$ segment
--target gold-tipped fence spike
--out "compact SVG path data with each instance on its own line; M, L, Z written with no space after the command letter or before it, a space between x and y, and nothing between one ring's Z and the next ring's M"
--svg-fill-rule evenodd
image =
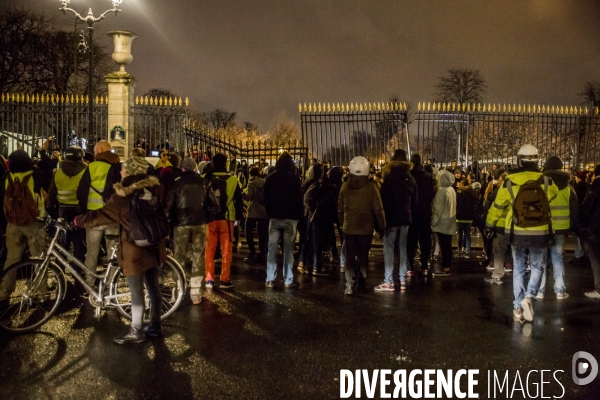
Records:
M563 106L560 107L560 112L561 114L565 114L565 111Z
M185 105L186 107L189 106L189 100L187 96L185 99Z
M427 111L431 111L431 104L429 101L427 104Z
M417 110L420 111L421 111L421 102L418 102L418 105Z

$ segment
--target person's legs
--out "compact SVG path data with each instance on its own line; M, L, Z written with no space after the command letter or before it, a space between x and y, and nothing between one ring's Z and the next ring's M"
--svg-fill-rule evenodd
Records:
M219 239L219 228L218 221L211 221L207 226L207 237L205 255L205 259L206 281L214 281L215 270L214 259L215 254L217 246Z
M201 277L205 275L205 259L206 245L207 225L205 224L193 226L191 234L192 252L193 250L192 259L192 277Z
M432 231L430 221L428 218L428 222L423 222L425 221L419 223L418 233L419 239L419 243L421 254L420 263L421 261L421 271L428 270L430 253L431 253L432 243Z
M547 247L535 248L537 247L529 247L529 252L530 276L529 281L527 285L527 290L526 297L530 297L535 298L540 287L541 279L543 271L546 267L547 263Z
M356 261L357 252L358 248L358 236L356 235L344 234L344 249L346 265L345 270L346 286L347 290L353 288L357 281L358 269L358 265Z
M253 218L247 218L246 223L246 238L249 250L249 258L252 259L254 258L256 253L255 248L254 237L253 232L254 228L256 228L258 219Z
M157 267L154 267L149 269L144 272L144 281L149 295L150 301L150 324L155 326L160 325L161 310L162 300L162 296L159 285L159 271Z
M280 219L270 219L269 232L268 252L267 261L267 276L266 280L267 282L275 280L277 275L277 252L280 235Z
M585 254L581 241L578 235L573 234L574 253L575 259L581 259Z
M366 283L368 267L369 257L369 253L371 246L372 238L372 234L368 235L357 235L357 254L359 271L358 280L358 286L359 290L363 290L367 289Z
M466 256L470 256L471 250L471 230L472 224L470 223L465 223L464 229L465 239Z
M465 228L466 224L461 222L457 222L457 254L460 256L465 246Z
M407 270L407 238L409 226L405 225L399 228L398 234L399 238L398 237L399 243L399 278L400 282L404 282L406 280Z
M415 260L420 231L419 226L415 221L415 218L413 218L413 223L409 227L407 237L407 248L406 246L407 254L407 261L409 270L414 270ZM421 255L421 264L423 264L423 255Z
M596 244L583 241L583 244L589 258L593 274L594 280L594 284L595 292L600 293L600 250Z
M283 250L284 254L283 263L283 274L284 282L287 286L293 282L293 266L294 260L293 253L294 243L296 235L296 229L297 221L288 219L284 220L283 231Z
M525 278L527 261L526 247L512 245L513 265L513 279L514 309L522 309L521 302L525 297L526 293Z
M493 240L493 253L494 271L491 277L497 279L502 279L504 275L505 257L506 250L507 246L505 239L505 235L498 233Z
M21 231L20 227L14 225L9 223L6 230L6 235L7 257L4 267L4 270L21 260L26 248L26 236ZM16 272L5 276L1 283L0 290L0 300L7 299L14 290L16 285Z
M448 272L451 264L452 258L452 235L443 234L439 232L437 232L440 248L442 259L442 271Z
M132 315L131 324L132 327L138 329L142 329L143 325L143 315L145 303L144 302L144 272L136 275L126 277L129 288L131 292L131 311Z
M86 228L86 238L87 250L85 258L85 266L87 270L93 273L97 272L98 259L101 243L104 233L105 225L100 227L92 228ZM86 273L86 282L90 285L94 285L95 279L93 275Z
M317 220L313 220L311 224L312 229L313 245L313 266L317 272L321 272L323 268L323 258L322 254L325 248L326 243L326 239L324 233L324 227L322 221Z
M178 226L174 228L174 235L173 239L174 249L174 257L184 269L187 273L188 271L186 264L187 254L190 238L191 233L193 228L192 226Z
M219 235L222 252L222 260L220 280L222 282L230 282L230 269L232 261L232 250L233 246L232 242L232 238L234 227L234 221L221 220L219 221L220 229Z
M258 229L257 227L258 235L259 250L258 255L264 257L265 257L268 252L268 245L267 247L268 241L269 219L258 219Z
M556 234L554 240L554 244L551 246L550 251L554 280L554 292L558 294L560 293L564 293L566 289L564 278L565 270L564 265L563 252L566 241L566 235L560 235ZM540 285L540 290L544 290L543 281ZM544 269L544 275L547 270L546 266Z
M383 238L384 268L384 283L392 284L394 283L393 279L395 251L396 243L398 239L399 231L399 227L387 227L385 231Z

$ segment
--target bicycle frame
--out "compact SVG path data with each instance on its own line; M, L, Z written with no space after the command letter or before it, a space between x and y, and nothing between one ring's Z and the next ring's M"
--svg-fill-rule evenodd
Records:
M104 289L107 282L113 275L117 267L110 262L106 271L103 275L98 274L87 269L85 265L71 254L57 242L61 232L66 233L66 228L57 225L53 225L56 230L55 234L46 250L42 254L41 259L45 258L42 270L47 266L53 256L60 266L71 272L72 276L81 284L90 295L94 297L99 304L103 305L103 301L119 297L130 296L126 293L114 295L108 295L104 296ZM101 279L97 288L90 286L85 279L70 263L71 262L87 273L91 273L94 277ZM115 255L117 244L112 249L111 260Z

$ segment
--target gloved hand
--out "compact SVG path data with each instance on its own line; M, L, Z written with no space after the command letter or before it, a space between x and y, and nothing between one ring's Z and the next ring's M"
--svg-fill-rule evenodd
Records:
M495 237L496 236L496 232L493 229L487 228L484 230L484 234L486 238L491 239Z

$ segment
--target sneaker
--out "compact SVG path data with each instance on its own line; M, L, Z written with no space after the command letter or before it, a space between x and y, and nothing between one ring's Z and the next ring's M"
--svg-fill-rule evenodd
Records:
M439 276L444 277L449 276L451 275L449 271L434 271L432 275L435 276Z
M464 254L464 258L469 259L471 258L471 253L468 252Z
M383 282L381 284L374 287L375 292L376 291L387 292L391 292L395 291L395 287L393 283L389 283Z
M403 282L400 282L400 290L406 290L406 286L407 286L405 281L401 281Z
M345 271L345 267L344 265L340 265L340 273L344 273Z
M328 276L330 273L328 271L320 270L315 270L317 269L313 270L313 275L318 276Z
M407 277L409 277L413 276L413 272L414 274L413 270L408 270L407 273Z
M270 288L274 287L274 281L270 280L272 281L267 281L265 284L266 287Z
M219 287L222 289L230 289L234 287L233 282L232 284L231 280L227 280L229 281L221 281Z
M534 317L533 301L531 297L526 297L521 301L521 305L523 309L523 316L526 321L533 321Z
M512 265L506 265L504 269L505 272L512 272L513 270L513 269Z
M309 269L301 265L299 265L297 269L300 273L304 274L308 274L309 275L313 273L312 269Z
M561 293L557 293L556 296L557 300L563 300L569 297L569 294L567 292L563 292Z
M484 281L491 284L495 284L500 285L504 283L502 279L500 278L495 278L489 277L491 278L484 278Z
M490 262L488 265L487 263L486 270L490 270L491 271L495 269L495 268Z
M593 299L599 299L600 301L600 293L596 291L592 291L590 292L586 292L584 293L585 297Z
M522 322L523 320L523 309L514 309L513 312L513 318L515 321Z
M544 298L544 294L543 292L539 292L539 290L536 296L537 299L542 299Z
M206 289L212 290L214 286L214 281L212 280L207 280L205 285L206 287Z
M284 285L286 289L287 288L296 288L300 285L297 284L299 283L294 281L292 282Z
M344 292L345 295L352 295L353 293L353 291L352 286L346 286L346 288Z
M130 327L129 332L123 336L119 337L113 339L114 343L119 344L133 343L138 344L144 342L146 339L146 337L141 329L133 328L135 327Z

